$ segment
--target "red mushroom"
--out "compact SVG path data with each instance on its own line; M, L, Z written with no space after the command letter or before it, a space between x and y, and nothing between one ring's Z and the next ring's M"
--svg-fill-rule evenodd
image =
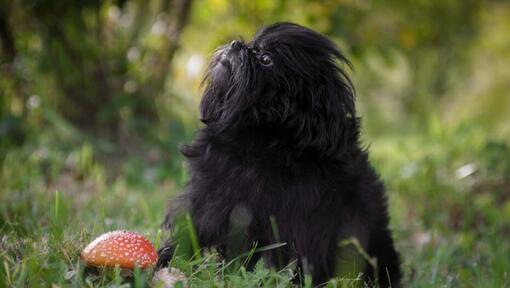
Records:
M86 246L81 255L82 259L89 265L94 266L106 266L111 267L118 266L127 269L132 269L136 266L143 268L156 264L157 258L157 254L153 245L143 236L134 232L124 231L113 231L102 235Z

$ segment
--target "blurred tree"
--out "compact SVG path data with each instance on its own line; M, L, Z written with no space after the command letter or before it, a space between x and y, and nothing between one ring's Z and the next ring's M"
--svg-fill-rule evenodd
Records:
M0 165L7 150L10 146L23 144L24 138L24 132L21 115L14 115L10 110L12 97L19 101L22 96L21 89L22 89L21 80L15 72L14 62L17 54L13 32L10 23L7 21L9 4L2 1L0 3L0 39L1 43L0 50L1 51L0 58Z
M1 12L5 16L12 15L15 11L20 15L17 21L21 19L30 24L15 26L16 30L26 30L38 37L37 41L41 43L39 66L42 71L51 75L58 89L58 95L50 95L46 97L55 103L57 111L66 119L83 130L97 135L115 139L124 124L130 127L151 125L157 118L156 98L162 93L173 57L178 46L181 34L187 22L192 0L168 0L154 1L132 0L107 1L93 0L70 1L62 0L22 0L7 4L2 1ZM5 58L12 62L16 55L16 47L12 35L22 32L10 30L8 17L0 17L0 30Z

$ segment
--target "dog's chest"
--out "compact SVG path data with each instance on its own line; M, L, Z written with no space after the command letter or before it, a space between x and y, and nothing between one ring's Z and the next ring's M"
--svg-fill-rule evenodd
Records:
M272 216L277 218L292 217L296 219L303 218L314 211L320 206L336 200L343 185L337 164L331 163L324 163L327 161L297 161L290 163L285 155L256 153L236 153L215 147L209 146L208 153L191 163L194 187L192 193L196 195L197 201L215 201L214 207L232 208L237 205L241 205L250 211L251 215L256 219L267 219Z
M254 218L263 219L273 216L279 218L284 216L293 215L293 217L311 212L319 206L322 196L328 189L327 184L329 180L317 175L316 171L300 171L294 167L294 173L288 170L288 167L280 167L276 166L268 167L263 167L252 165L242 164L244 165L233 165L224 171L216 170L219 174L214 178L223 180L217 183L219 185L216 189L220 190L226 205L240 205L250 211Z

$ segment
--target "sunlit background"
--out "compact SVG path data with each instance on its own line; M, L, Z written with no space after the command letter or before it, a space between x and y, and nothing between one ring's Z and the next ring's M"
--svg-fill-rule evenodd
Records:
M260 27L278 21L292 21L310 27L331 37L354 65L351 75L357 90L358 111L363 118L363 143L371 150L371 159L384 180L388 191L393 230L404 261L406 287L502 287L510 285L510 82L510 3L506 1L449 0L393 1L346 0L331 1L213 0L123 0L111 1L89 0L1 0L0 5L0 245L0 277L7 285L43 283L80 283L80 279L68 273L76 267L78 251L91 236L114 229L138 230L154 238L164 215L166 201L181 190L187 178L177 145L190 141L199 124L200 79L215 48L236 38L250 39Z

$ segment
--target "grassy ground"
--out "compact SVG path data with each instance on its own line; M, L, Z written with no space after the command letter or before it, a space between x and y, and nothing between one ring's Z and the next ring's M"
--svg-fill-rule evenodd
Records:
M145 234L157 245L165 234L158 233L168 199L179 191L185 180L185 173L160 159L170 158L162 148L139 149L145 153L133 154L122 161L106 158L90 144L76 142L65 147L58 138L47 137L8 152L0 171L0 287L23 286L35 287L62 286L118 286L124 283L119 271L107 271L97 274L84 273L84 264L79 261L80 250L96 236L104 232L119 229L133 230ZM369 139L372 159L386 183L390 197L392 224L398 247L404 258L405 287L510 287L510 173L510 147L500 139L492 139L481 129L468 125L451 131L438 127L419 134L401 134ZM291 286L292 269L272 271L259 264L254 272L247 272L238 263L230 264L216 261L214 254L209 254L193 263L178 261L173 263L184 271L192 285L210 287ZM138 287L146 286L152 271L137 272L130 283ZM360 281L338 278L330 287L353 287Z

